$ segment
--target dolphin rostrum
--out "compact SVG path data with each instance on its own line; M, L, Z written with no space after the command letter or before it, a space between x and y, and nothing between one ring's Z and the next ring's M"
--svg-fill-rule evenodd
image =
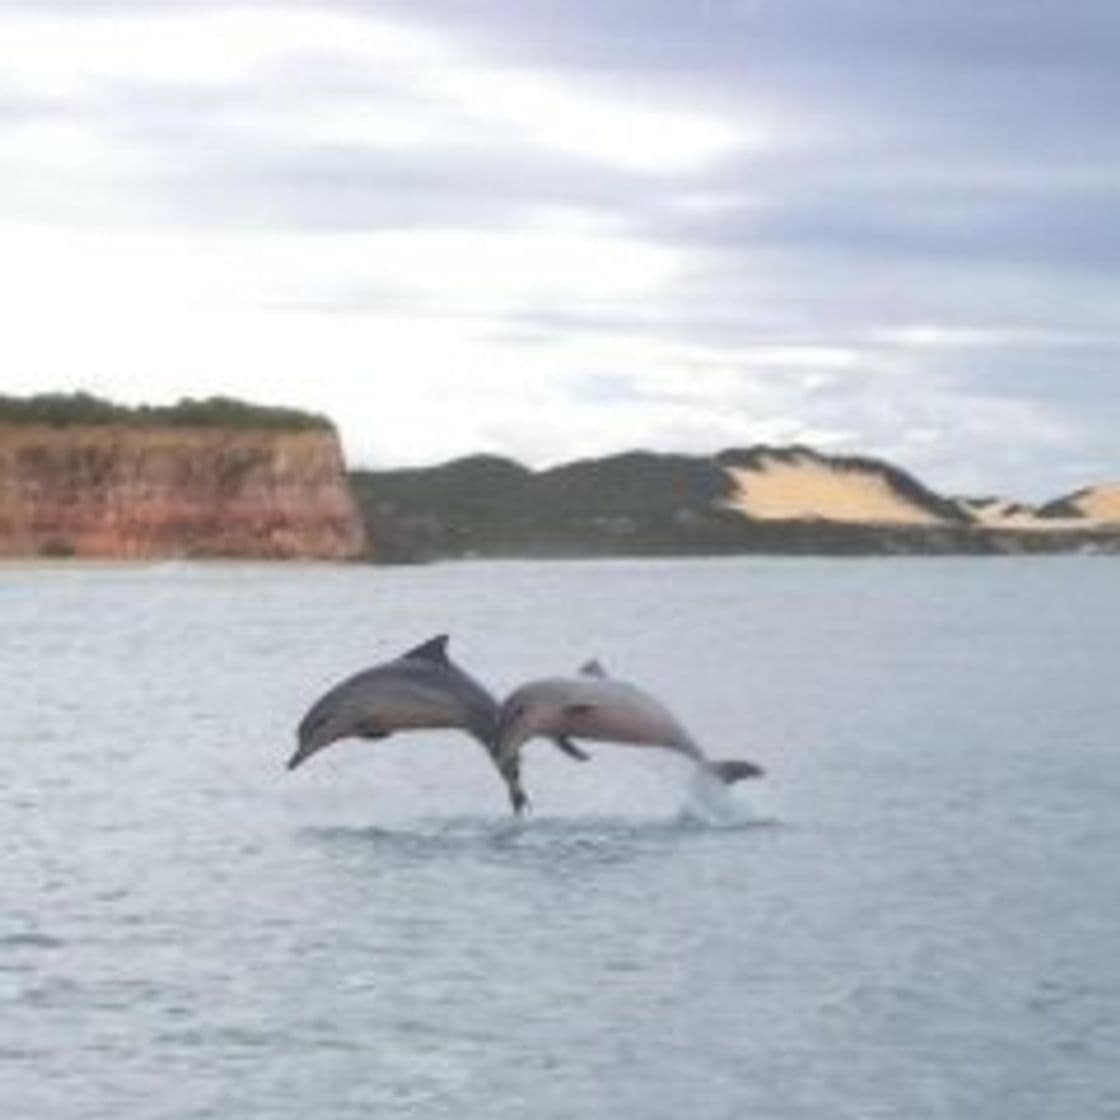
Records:
M517 758L502 766L493 745L499 706L493 695L452 661L447 654L448 635L439 635L390 661L373 666L335 685L312 705L298 726L298 746L286 765L291 771L328 745L346 738L380 740L400 730L461 728L483 745L505 782L514 811L520 813L529 802L521 783ZM586 759L586 755L573 744L557 736L556 745L574 758Z
M611 742L625 745L666 748L686 756L726 785L765 774L763 768L746 760L711 761L673 713L655 698L629 682L609 677L597 660L583 665L577 677L540 679L521 685L505 700L499 713L496 736L497 764L503 769L513 767L524 744L538 736Z

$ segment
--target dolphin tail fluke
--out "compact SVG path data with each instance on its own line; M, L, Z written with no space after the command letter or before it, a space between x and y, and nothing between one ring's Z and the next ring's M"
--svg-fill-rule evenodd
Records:
M761 777L766 773L761 766L745 760L731 759L707 763L707 770L727 785L731 785L743 780Z

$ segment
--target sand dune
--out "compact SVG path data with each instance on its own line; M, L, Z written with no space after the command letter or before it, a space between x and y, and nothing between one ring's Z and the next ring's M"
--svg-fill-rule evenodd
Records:
M1095 529L1120 525L1120 483L1090 488L1041 508L1004 498L944 499L886 463L865 459L833 458L805 448L790 449L764 449L749 454L743 461L726 463L724 468L734 484L734 491L724 504L755 520L808 521L874 525L937 526L972 524L980 528L1011 531L1052 532Z
M963 498L959 504L979 525L989 528L1010 530L1053 531L1072 528L1086 528L1085 520L1079 517L1042 517L1034 507L1004 499L969 500Z
M1012 530L1051 531L1103 528L1120 524L1120 483L1083 490L1041 509L1002 499L962 500L960 504L979 524L986 527Z
M1081 512L1082 516L1099 525L1120 525L1120 483L1113 483L1087 489L1070 497L1066 502Z
M885 474L870 467L854 468L809 452L790 454L761 455L754 466L726 468L735 485L735 492L726 504L752 518L760 520L823 520L835 522L868 524L933 525L945 524L948 520L925 508L893 487Z

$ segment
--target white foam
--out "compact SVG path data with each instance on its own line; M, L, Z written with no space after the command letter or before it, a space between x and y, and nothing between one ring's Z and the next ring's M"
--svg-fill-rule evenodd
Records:
M696 765L692 769L685 792L685 799L680 811L683 820L715 827L734 827L749 823L755 818L750 808L735 791L709 770Z

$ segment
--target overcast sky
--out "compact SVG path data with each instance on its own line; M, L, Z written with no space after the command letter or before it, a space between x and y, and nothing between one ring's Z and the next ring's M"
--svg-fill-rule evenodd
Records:
M1120 3L1107 0L331 0L227 3L220 0L0 0L0 392L84 389L131 402L223 393L323 410L337 421L354 464L417 464L487 449L539 464L635 447L706 452L768 440L886 456L942 488L1043 498L1120 473Z

